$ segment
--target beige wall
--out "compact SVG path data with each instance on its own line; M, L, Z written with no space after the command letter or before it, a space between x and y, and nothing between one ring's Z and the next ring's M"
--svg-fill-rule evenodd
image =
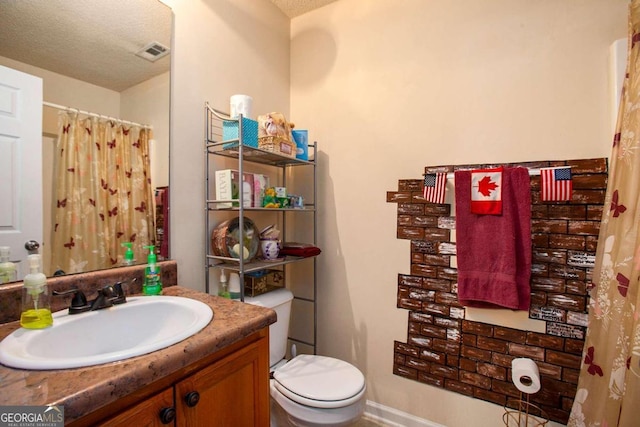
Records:
M254 115L272 111L280 111L289 115L289 19L268 1L242 0L227 1L213 0L190 1L162 0L174 11L174 44L172 48L171 145L170 179L171 191L171 257L178 262L179 284L204 291L205 257L205 245L209 232L204 230L204 109L205 101L218 110L229 111L229 96L238 93L250 94L253 98Z
M324 251L319 260L319 352L352 361L367 374L368 399L448 426L500 426L503 408L392 375L394 340L406 341L408 312L395 308L397 273L409 274L409 242L396 240L396 205L385 203L386 191L396 189L398 179L419 178L426 165L583 158L609 156L611 138L608 106L608 48L615 40L626 36L627 0L457 0L342 0L292 20L291 45L291 118L298 126L310 129L310 138L320 141L320 245Z
M155 188L169 185L169 131L170 79L170 73L166 72L125 90L120 93L121 99L120 103L121 107L120 117L125 118L130 121L153 125L153 139L151 145L152 182Z
M116 117L120 116L120 94L117 92L37 67L0 56L0 64L39 77L43 78L43 97L44 101ZM57 135L57 114L59 110L45 106L43 110L43 134Z
M351 361L367 374L368 399L450 427L501 425L501 407L393 376L393 340L406 340L407 311L395 309L397 274L409 272L409 242L396 240L396 205L385 203L386 191L396 189L398 179L419 178L425 165L597 157L609 155L610 135L607 86L607 56L610 43L626 35L626 0L430 0L342 0L291 21L291 42L288 20L266 0L166 2L175 12L175 44L173 48L171 180L172 190L172 255L179 263L179 284L203 290L204 245L207 238L204 228L203 106L205 101L226 111L230 94L247 93L254 97L254 112L283 111L300 128L310 129L310 138L319 141L319 243L324 253L319 257L319 352Z

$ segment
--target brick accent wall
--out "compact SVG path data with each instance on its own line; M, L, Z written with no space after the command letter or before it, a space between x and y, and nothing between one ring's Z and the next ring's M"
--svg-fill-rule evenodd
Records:
M397 307L409 311L407 342L395 342L393 371L395 375L504 406L508 399L520 399L520 393L511 381L511 360L518 357L527 357L535 360L539 368L542 386L539 392L530 396L530 401L543 409L551 420L566 424L576 391L587 323L588 296L607 184L607 158L581 160L513 163L503 165L533 168L571 165L573 175L573 196L570 202L542 202L540 195L540 176L531 176L532 210L532 262L530 318L546 321L546 334L465 320L465 308L457 302L457 272L451 259L456 253L456 247L449 237L456 224L449 205L427 203L422 196L422 179L399 180L397 191L387 191L387 203L398 203L397 238L411 240L410 274L398 274ZM495 167L499 165L429 166L424 173Z

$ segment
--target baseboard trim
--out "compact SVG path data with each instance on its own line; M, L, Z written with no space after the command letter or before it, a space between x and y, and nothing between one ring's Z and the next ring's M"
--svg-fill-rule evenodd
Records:
M447 427L440 424L423 419L390 407L385 406L367 399L363 418L368 419L372 421L381 423L385 426L392 427Z

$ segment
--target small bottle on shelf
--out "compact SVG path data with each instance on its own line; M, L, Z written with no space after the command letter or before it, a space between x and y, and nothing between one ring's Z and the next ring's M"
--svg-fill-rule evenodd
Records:
M238 274L236 273L232 273L230 274L229 283L229 291L231 299L241 299L240 279Z
M221 274L220 279L218 296L220 296L226 298L231 298L231 296L228 290L227 276L226 275L224 269L221 269Z

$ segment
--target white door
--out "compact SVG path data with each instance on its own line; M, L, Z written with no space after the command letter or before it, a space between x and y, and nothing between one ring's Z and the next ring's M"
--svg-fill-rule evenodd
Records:
M24 276L26 267L26 255L38 252L25 249L25 243L32 241L42 244L43 223L42 192L42 100L43 86L42 79L4 66L0 66L0 246L9 246L11 250L11 261L21 261L18 265L18 280Z

